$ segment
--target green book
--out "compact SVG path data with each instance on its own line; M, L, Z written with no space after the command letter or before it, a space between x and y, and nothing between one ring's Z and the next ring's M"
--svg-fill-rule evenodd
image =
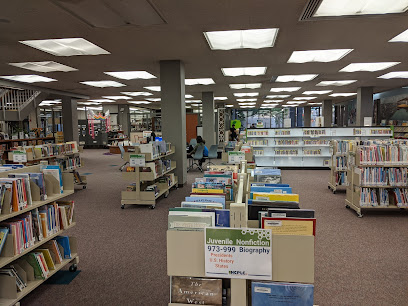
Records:
M29 253L25 256L25 260L32 266L34 270L34 274L35 278L40 279L44 279L44 278L41 267L37 260L37 257L35 253Z

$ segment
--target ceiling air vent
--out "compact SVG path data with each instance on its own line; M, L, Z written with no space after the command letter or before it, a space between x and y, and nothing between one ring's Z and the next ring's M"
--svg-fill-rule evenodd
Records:
M306 6L299 20L302 21L304 21L312 19L314 14L318 8L321 2L321 0L310 0Z

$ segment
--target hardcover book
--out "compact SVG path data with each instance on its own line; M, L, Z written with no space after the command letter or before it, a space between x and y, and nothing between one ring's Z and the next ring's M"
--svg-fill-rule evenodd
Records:
M268 208L268 217L272 217L285 218L287 217L292 218L314 218L315 216L315 212L314 210L306 209L294 209Z
M316 223L316 218L282 218L262 217L262 229L272 229L272 235L293 235L308 236L315 235Z
M205 227L209 227L213 226L212 220L212 216L199 216L179 215L169 215L168 218L168 229L171 230L178 230L197 231L201 231L205 229Z
M261 306L280 305L284 306L288 305L295 306L313 306L314 298L314 286L310 284L289 283L259 282L252 282L252 306Z
M266 201L252 200L248 200L248 219L251 220L258 220L258 213L261 211L266 211L270 208L282 208L299 209L299 205L298 203L290 202L276 202Z
M169 211L181 211L202 212L214 212L215 214L215 226L218 227L230 227L230 210L222 209L212 209L192 208L177 207L175 208L170 208Z
M199 202L182 202L181 205L181 207L204 208L217 208L222 209L224 208L223 204L219 203Z
M222 306L222 279L211 279L201 278L185 277L171 276L171 303L191 304L202 305L211 305Z
M185 200L187 202L198 202L215 203L219 203L223 204L223 207L225 207L225 197L215 197L201 196L197 197L186 197Z

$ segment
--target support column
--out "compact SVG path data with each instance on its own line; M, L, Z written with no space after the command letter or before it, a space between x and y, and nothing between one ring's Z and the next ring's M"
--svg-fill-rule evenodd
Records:
M322 115L324 119L324 127L331 127L332 123L332 100L324 100L322 106Z
M207 149L216 143L215 136L215 123L214 100L214 92L202 92L202 114L203 138L206 142Z
M187 167L186 144L186 119L185 96L185 74L183 61L175 60L169 60L167 61L160 61L160 74L161 96L162 131L163 139L171 143L175 146L176 152L171 158L177 162L175 173L178 178L179 185L184 185L187 181Z
M364 124L364 117L373 117L373 88L371 87L360 87L362 88L358 88L357 94L356 113L356 126L363 126Z
M62 108L63 128L64 138L65 142L70 141L75 141L79 142L78 125L77 100L70 97L62 96Z
M122 131L123 129L124 134L130 137L130 132L131 128L130 119L130 114L129 105L118 105L118 124L122 126Z
M303 107L297 107L296 109L297 119L296 117L297 125L295 126L299 127L303 127L304 126L303 117Z
M311 127L311 106L305 106L304 109L304 127Z

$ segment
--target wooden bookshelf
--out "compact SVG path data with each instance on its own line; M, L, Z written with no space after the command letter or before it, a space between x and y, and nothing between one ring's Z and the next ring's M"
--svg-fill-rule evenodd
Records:
M168 153L157 156L150 152L148 153L140 153L140 150L138 146L134 147L134 152L126 152L123 159L127 162L130 162L130 155L135 154L144 154L146 163L145 168L150 168L149 172L141 171L141 167L135 167L135 172L123 172L122 175L123 179L130 182L135 183L135 191L121 191L121 208L124 209L126 205L147 205L153 209L155 208L157 199L164 195L165 199L173 187L177 188L178 184L178 180L177 176L174 176L174 181L169 185L165 183L156 183L156 180L170 173L176 169L176 161L171 161L170 168L160 173L156 173L155 168L155 161L169 157L175 153L175 149L172 145ZM142 190L142 183L150 182L158 187L159 192L156 194L155 192Z
M21 267L24 272L23 277L27 283L27 287L20 292L17 291L16 284L16 277L0 276L0 306L10 306L14 305L24 297L35 289L57 272L69 264L71 264L70 271L76 271L76 266L79 262L79 258L77 250L77 243L75 237L69 237L71 253L71 258L63 260L61 264L55 264L55 270L51 270L46 279L34 279L34 269L27 263L25 267ZM0 215L0 223L11 219L15 217L31 211L42 206L52 203L74 193L74 181L72 173L63 173L62 176L64 192L61 194L52 194L53 190L59 189L59 185L57 180L51 183L58 185L51 188L50 182L46 182L47 192L47 199L43 201L32 201L32 205L22 210L15 212ZM0 255L0 269L15 262L20 264L23 257L27 254L34 251L45 243L62 234L76 225L74 211L74 216L72 223L65 228L60 230L45 237L41 241L36 240L33 245L23 250L18 254L14 254L14 244L10 234L6 240ZM0 173L0 177L7 177L11 173L36 173L40 172L40 165L26 167L12 170ZM34 198L35 191L31 190Z

